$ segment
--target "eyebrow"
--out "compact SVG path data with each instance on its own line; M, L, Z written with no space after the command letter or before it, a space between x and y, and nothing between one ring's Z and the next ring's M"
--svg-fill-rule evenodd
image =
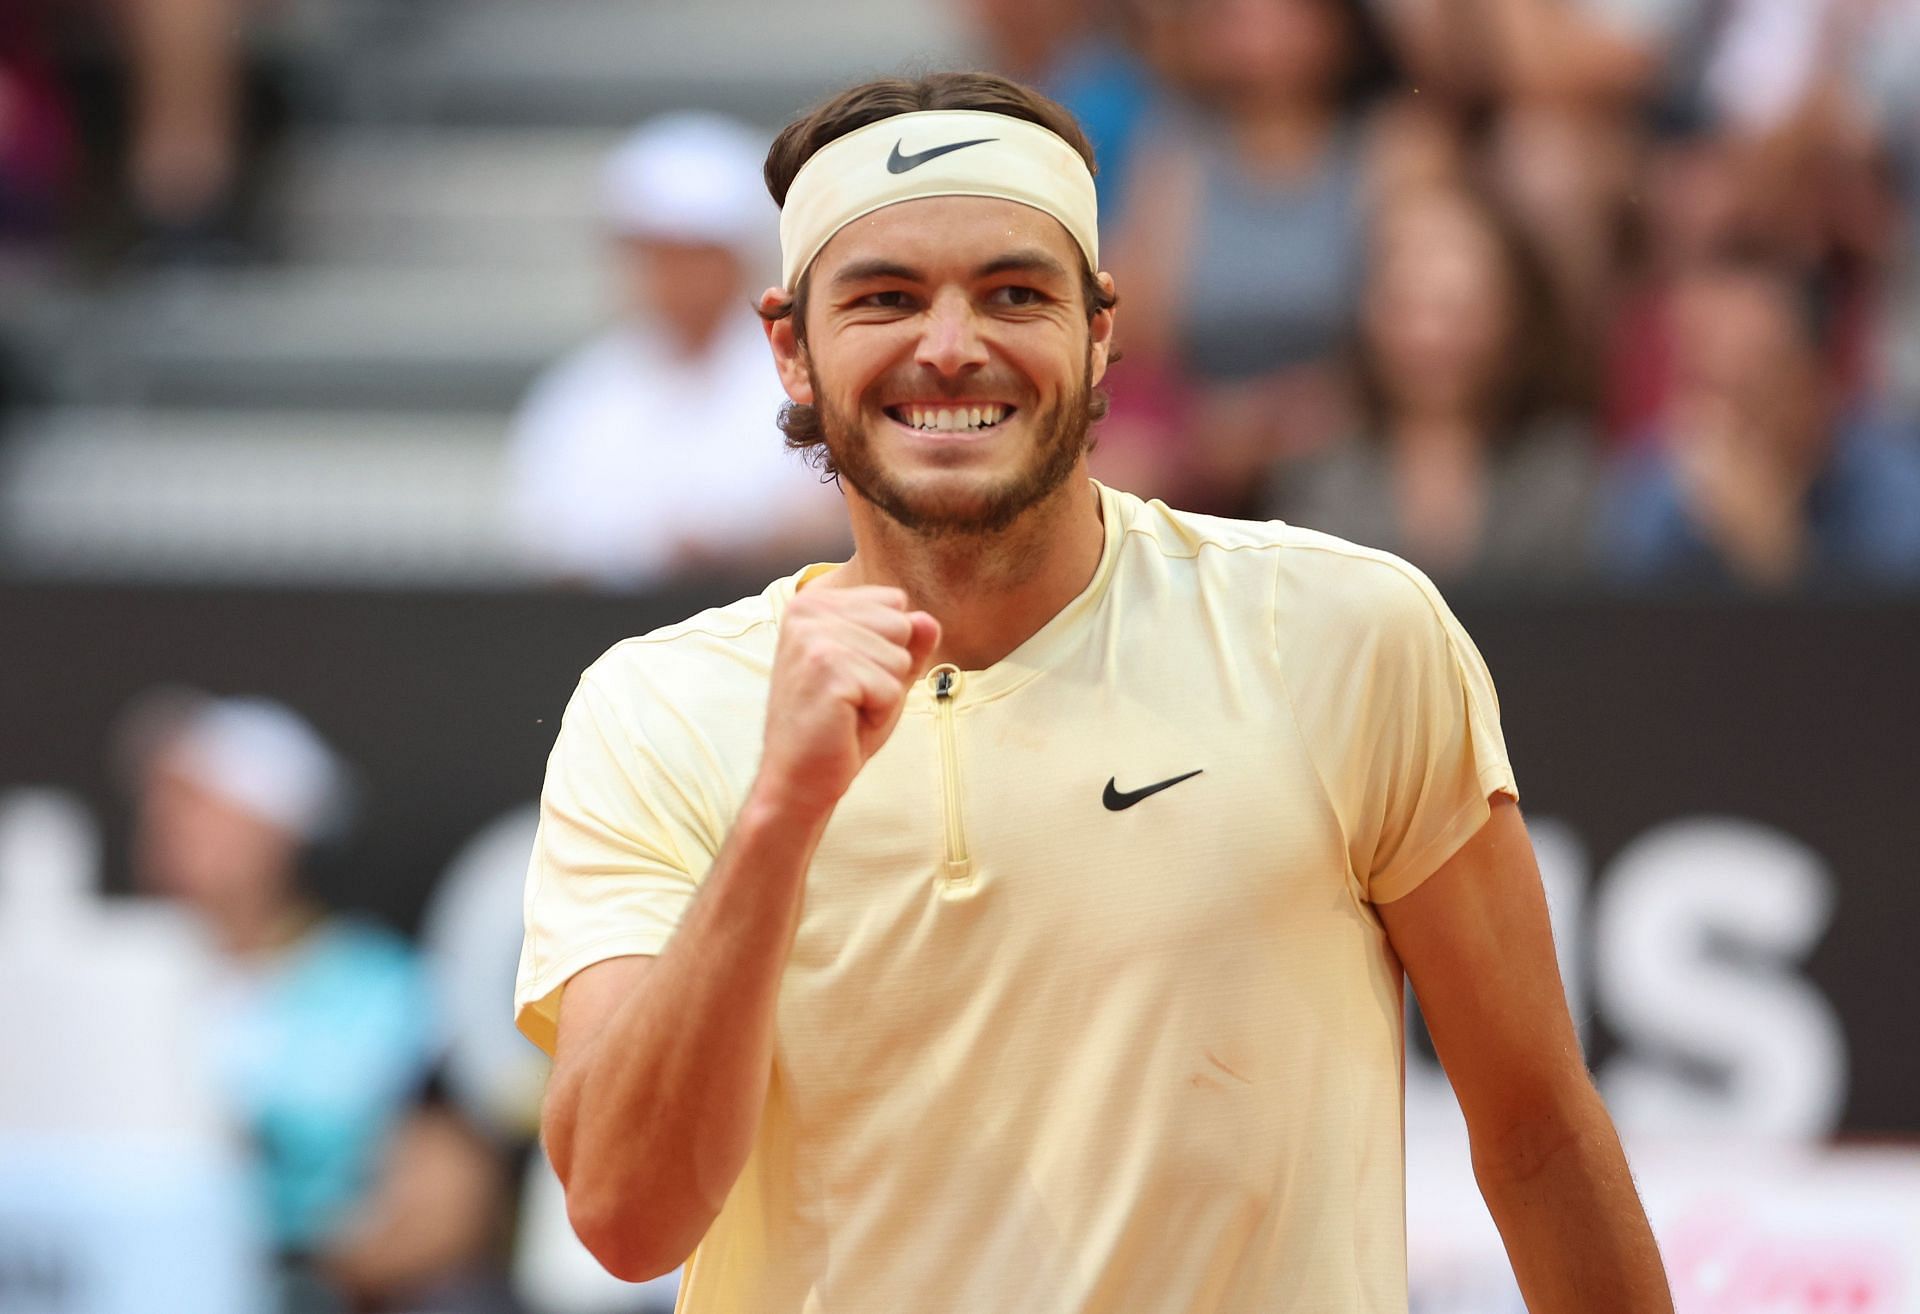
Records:
M1070 279L1069 271L1061 262L1045 252L1037 249L1025 249L1009 253L985 264L975 271L975 277L986 277L1009 272L1029 272L1063 280Z
M973 278L984 278L1010 272L1029 272L1063 280L1069 279L1070 273L1061 262L1040 249L1021 249L998 257L973 270ZM894 279L910 282L925 281L925 272L884 258L871 258L853 262L835 273L830 283L836 287L857 284L879 279Z
M904 281L922 281L924 277L922 272L896 262L880 258L872 258L852 263L837 271L830 282L836 287L879 279L898 279Z

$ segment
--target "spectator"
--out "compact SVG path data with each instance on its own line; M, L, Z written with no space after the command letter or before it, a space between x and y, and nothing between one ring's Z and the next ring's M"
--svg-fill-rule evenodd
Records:
M1736 153L1730 141L1697 123L1679 121L1656 134L1640 165L1635 249L1622 270L1616 303L1604 327L1604 430L1610 442L1626 444L1650 437L1665 406L1672 371L1674 336L1670 304L1674 288L1686 272L1741 238L1744 200Z
M335 1237L322 1261L328 1277L361 1314L518 1314L520 1307L508 1282L504 1243L511 1226L511 1156L452 1100L437 1079L426 1087L393 1136L378 1177L345 1227Z
M73 166L73 131L49 48L44 15L30 5L0 7L0 241L17 236L37 237L51 232L61 215Z
M968 8L994 70L1036 87L1071 110L1094 145L1099 168L1095 178L1102 227L1109 230L1120 217L1135 147L1164 96L1147 64L1119 37L1117 4L1093 0L968 0Z
M1873 76L1874 65L1891 70L1912 57L1913 27L1892 21L1903 7L1850 0L1727 0L1699 34L1691 84L1674 99L1644 163L1638 187L1643 240L1627 294L1614 316L1609 353L1609 429L1622 438L1650 432L1673 382L1673 288L1684 271L1726 249L1763 250L1814 284L1828 321L1820 337L1833 380L1847 390L1862 388L1889 372L1883 335L1898 343L1899 315L1883 323L1882 307L1900 247L1898 206L1887 163L1899 159L1901 113L1888 113L1886 79Z
M181 249L227 238L240 155L244 0L121 0L114 6L129 53L134 81L130 184L136 210L146 231L161 242Z
M385 1146L431 1062L433 1028L423 975L406 943L386 930L322 912L298 881L302 849L344 824L346 775L335 755L302 718L282 705L260 698L218 699L182 694L151 696L137 707L129 735L139 793L133 855L136 880L144 890L179 901L202 921L223 961L224 987L206 1005L205 1030L231 1111L252 1145L267 1228L285 1263L287 1309L301 1311L330 1309L317 1269L350 1226L378 1173Z
M1202 111L1170 126L1140 157L1128 226L1113 264L1124 272L1125 342L1132 374L1154 369L1192 389L1181 443L1163 448L1167 492L1200 509L1242 511L1259 470L1277 455L1310 448L1333 436L1338 386L1329 360L1347 332L1361 276L1366 197L1377 137L1364 110L1386 73L1383 49L1359 0L1196 0L1182 18L1186 70ZM1116 403L1127 400L1121 380L1115 380Z
M1644 110L1669 99L1671 87L1691 81L1700 32L1720 0L1478 0L1464 7L1449 0L1376 0L1424 106L1439 100L1456 121L1474 123L1488 163L1490 185L1520 222L1545 262L1581 355L1595 354L1610 313Z
M1355 438L1278 475L1270 510L1281 518L1403 555L1437 578L1564 579L1582 570L1588 535L1588 499L1594 471L1590 434L1565 408L1564 347L1547 275L1514 226L1487 202L1459 187L1422 189L1391 198L1374 224L1372 261L1355 345L1364 424Z
M1876 58L1868 63L1863 80L1864 111L1885 146L1891 174L1903 202L1903 227L1897 236L1892 284L1893 292L1884 306L1882 330L1887 349L1886 370L1889 384L1906 405L1920 409L1920 261L1915 258L1920 252L1920 7L1886 4L1886 19L1871 48Z
M1794 278L1778 267L1722 258L1686 276L1675 296L1676 376L1658 436L1628 457L1616 477L1601 546L1609 572L1620 581L1778 589L1817 578L1908 587L1920 581L1920 446L1912 427L1847 402L1823 359L1815 318Z
M1391 32L1397 53L1423 91L1466 105L1571 103L1623 105L1652 97L1713 0L1476 0L1466 11L1454 0L1372 0Z
M625 301L623 322L563 360L538 382L518 417L511 452L511 515L529 560L547 576L606 587L643 586L683 568L740 566L834 549L840 542L838 501L785 445L775 423L785 397L750 300L775 234L776 212L759 176L765 143L750 130L715 116L687 113L662 117L642 127L610 160L604 174L604 202Z
M259 142L251 85L257 61L248 51L255 23L286 11L285 7L248 0L15 0L8 6L38 18L51 37L87 159L76 208L83 223L100 230L94 237L132 238L138 259L151 263L226 263L243 257L243 193Z
M1825 335L1848 384L1897 375L1898 328L1878 322L1889 290L1898 295L1903 229L1895 186L1914 125L1911 74L1920 51L1920 20L1911 4L1892 0L1743 0L1731 7L1703 75L1704 91L1738 149L1750 228L1822 281L1821 291L1839 323ZM1908 299L1895 313L1910 315L1914 304Z

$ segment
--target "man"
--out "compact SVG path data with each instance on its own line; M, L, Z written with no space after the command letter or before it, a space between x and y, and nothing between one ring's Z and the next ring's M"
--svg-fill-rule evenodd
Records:
M1309 532L1183 515L1086 481L1084 454L1113 335L1114 281L1098 266L1090 150L1057 105L987 74L855 87L784 130L766 170L782 212L783 284L761 302L789 396L788 442L819 446L840 477L857 548L847 564L810 567L759 596L618 646L583 677L552 757L529 888L517 1017L557 1057L543 1127L579 1234L612 1271L639 1278L692 1258L682 1292L685 1311L1380 1311L1406 1308L1401 1126L1403 962L1465 1106L1485 1191L1536 1310L1668 1310L1658 1258L1614 1134L1577 1054L1485 668L1426 580L1394 558Z
M139 795L131 851L137 888L178 902L202 924L220 957L219 990L206 1009L206 1036L227 1102L252 1151L267 1236L281 1256L286 1301L311 1298L370 1251L356 1224L376 1182L392 1172L383 1162L433 1059L437 1040L428 985L411 948L394 933L357 919L326 914L303 886L300 868L310 845L341 834L352 806L351 772L305 718L278 701L257 697L215 698L192 691L164 689L146 695L129 711L123 749Z
M1602 565L1619 583L1779 591L1816 584L1899 589L1920 585L1920 446L1910 417L1846 397L1804 290L1786 267L1739 255L1719 255L1684 274L1673 299L1675 378L1671 397L1653 435L1616 472L1599 544Z
M718 115L688 112L661 116L640 127L610 158L604 170L602 203L620 279L623 321L567 357L539 380L517 420L510 457L510 509L514 533L531 567L547 577L614 588L648 585L681 568L804 562L815 552L836 550L845 535L837 498L773 438L772 421L782 395L751 305L774 215L759 176L765 137Z

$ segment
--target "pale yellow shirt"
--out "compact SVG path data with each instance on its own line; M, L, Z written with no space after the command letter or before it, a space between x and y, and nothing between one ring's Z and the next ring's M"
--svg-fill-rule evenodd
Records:
M1426 579L1399 559L1307 530L1186 515L1103 487L1104 555L1084 592L1000 664L917 685L898 727L839 804L809 873L802 919L781 988L774 1072L754 1153L685 1274L682 1314L921 1314L988 1309L1050 1314L1404 1311L1402 977L1372 904L1406 895L1483 824L1494 792L1514 793L1489 675L1471 642ZM596 960L662 952L717 852L757 767L775 628L804 571L749 599L616 646L583 676L550 760L515 1002L521 1029L549 1049L564 982ZM1127 795L1198 772L1129 804Z

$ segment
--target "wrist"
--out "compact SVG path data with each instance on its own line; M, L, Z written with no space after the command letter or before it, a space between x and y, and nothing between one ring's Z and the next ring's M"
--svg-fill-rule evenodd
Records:
M817 787L807 788L778 773L763 771L754 778L736 819L736 827L773 834L810 835L816 839L829 820L838 801L838 796L823 797Z

